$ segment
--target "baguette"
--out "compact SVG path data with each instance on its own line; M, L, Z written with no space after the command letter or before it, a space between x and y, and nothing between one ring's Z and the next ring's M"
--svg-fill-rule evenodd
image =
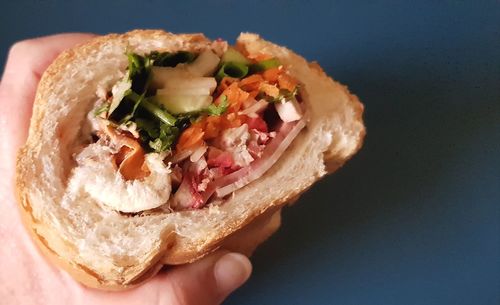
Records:
M122 77L127 67L126 51L145 53L153 50L168 51L186 50L196 52L214 47L212 42L201 34L174 34L156 30L136 30L121 35L113 34L100 37L62 53L43 74L37 90L28 138L18 155L16 174L16 189L23 220L39 247L49 259L63 268L79 281L87 286L107 290L120 290L137 285L157 273L163 265L174 265L193 262L222 247L249 253L279 227L281 208L297 198L317 180L339 168L360 149L365 133L362 117L363 106L355 95L350 94L346 87L330 79L316 62L310 63L290 50L264 40L255 34L243 33L237 38L237 46L249 54L266 53L278 58L303 85L302 93L308 116L307 124L281 157L263 176L231 194L218 204L210 204L201 209L177 211L154 209L149 213L131 214L123 213L107 208L83 190L77 191L68 196L69 182L76 169L75 153L85 145L88 137L85 125L86 116L92 110L97 88L115 83ZM134 201L141 200L141 194L134 192ZM80 178L84 181L90 177L82 173ZM106 192L112 194L116 190L111 186ZM104 175L104 169L93 175Z

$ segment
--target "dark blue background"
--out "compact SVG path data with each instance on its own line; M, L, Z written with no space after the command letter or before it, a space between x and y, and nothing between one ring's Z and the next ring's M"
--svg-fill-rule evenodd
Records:
M367 1L355 3L348 1L317 2L309 1L205 1L198 3L185 0L168 3L164 1L48 1L6 1L2 6L0 59L4 61L9 45L18 39L66 31L121 32L136 28L161 28L176 32L202 31L212 38L221 37L233 40L240 31L254 31L273 41L288 46L311 60L317 60L329 74L349 86L365 102L368 134L363 150L341 170L317 184L293 207L285 209L282 229L259 249L253 259L255 271L252 278L244 287L228 299L227 304L455 304L500 304L500 298L500 48L500 3L496 1L414 1Z

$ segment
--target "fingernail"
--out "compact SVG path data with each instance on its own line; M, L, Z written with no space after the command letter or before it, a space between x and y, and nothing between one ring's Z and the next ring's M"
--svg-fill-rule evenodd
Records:
M248 258L242 254L236 253L229 253L222 256L216 263L214 267L214 274L219 292L224 294L230 292L234 290L240 286L248 279L250 275L252 270L252 266Z

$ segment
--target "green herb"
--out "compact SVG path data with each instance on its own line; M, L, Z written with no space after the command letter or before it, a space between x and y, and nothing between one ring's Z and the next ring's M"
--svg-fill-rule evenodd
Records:
M128 80L122 80L130 82L130 89L126 90L122 99L117 105L113 105L113 118L123 124L133 119L139 106L145 98L152 78L151 68L152 64L152 60L134 53L128 53L129 66L128 67ZM114 114L115 110L122 104L121 110L118 114ZM132 102L133 105L130 109L130 103L126 103L127 100Z
M148 146L156 152L162 152L167 150L170 148L170 144L168 142L164 142L159 138L157 138L153 141L149 141Z
M160 136L157 138L148 142L149 147L156 152L163 152L171 149L174 143L179 135L179 128L165 125L162 125L160 129Z
M248 74L249 70L248 66L244 64L236 62L227 62L222 65L219 69L215 77L219 81L223 79L224 77L241 78L245 77Z
M128 63L128 68L127 75L114 86L118 86L118 90L123 92L123 97L114 96L109 111L109 118L114 121L123 124L127 122L133 118L139 106L146 95L151 79L151 70L152 60L134 53L127 53Z
M298 93L298 87L297 85L293 91L290 91L286 89L280 89L279 94L280 97L281 95L281 98L288 99L294 99Z
M197 56L193 53L185 51L180 51L175 53L154 51L149 54L145 56L152 60L154 66L169 67L174 67L181 63L191 63Z
M228 103L227 96L223 95L221 95L220 105L215 105L213 102L211 105L210 104L206 110L207 113L211 115L218 116L219 116L227 111L228 105Z
M145 132L149 138L155 138L159 137L159 124L153 121L141 118L137 118L135 121L137 125L137 126L140 130Z
M255 73L264 71L271 68L278 67L281 65L280 61L276 58L272 58L270 59L264 60L250 66L250 73Z
M262 98L271 103L281 102L283 101L296 100L296 96L298 93L298 86L292 91L290 91L286 89L280 89L279 91L279 95L276 97L271 97L262 93L261 93L257 96L257 100L258 99Z
M131 90L130 89L126 91L124 95L124 99L130 100L134 103L129 113L122 117L120 121L120 124L124 124L131 120L134 116L136 112L138 107L144 98L144 95L139 95ZM124 101L122 100L121 104Z
M198 112L194 112L179 114L175 116L177 120L176 122L176 126L181 127L181 129L186 129L184 128L190 127L188 125L192 124L198 121L202 115L204 113L199 111ZM183 125L187 125L187 126L183 126Z
M135 53L127 53L128 61L128 70L129 78L131 82L132 86L131 87L134 92L141 94L147 91L147 86L150 80L151 76L151 67L153 64L153 60L146 56L142 56Z
M141 56L135 53L127 53L128 63L129 61L128 67L129 75L130 79L131 79L142 71L144 64L144 58Z
M153 60L153 65L156 66L161 66L161 63L168 58L172 56L172 53L168 52L163 52L153 51L146 55L146 56L152 60Z
M136 121L137 127L140 129L141 139L144 143L148 143L148 145L153 151L157 152L161 152L166 151L171 149L173 145L180 133L180 129L176 126L170 126L166 124L159 123L159 124L149 120L138 118Z
M176 122L176 118L161 108L161 107L154 103L149 101L149 99L143 99L141 105L142 109L143 108L167 125L174 126Z
M105 112L109 112L109 119L113 122L125 125L135 123L138 129L142 145L147 149L157 152L170 150L179 136L181 132L201 116L203 112L185 114L174 117L160 105L156 104L153 100L149 88L152 77L151 66L165 66L174 67L179 64L192 62L197 56L193 53L182 51L174 53L155 51L143 56L130 52L126 54L128 59L128 73L121 82L130 85L123 89L130 88L125 91L121 100L114 103L112 112L108 103L95 110L96 115ZM218 115L224 112L227 107L227 100L220 105L210 108L207 113Z
M180 133L179 129L174 126L170 126L163 124L160 128L160 136L153 141L149 141L149 146L157 152L162 152L168 150L170 150Z
M109 108L110 108L110 104L108 103L103 103L95 109L93 114L97 117L98 116L104 113L108 112Z

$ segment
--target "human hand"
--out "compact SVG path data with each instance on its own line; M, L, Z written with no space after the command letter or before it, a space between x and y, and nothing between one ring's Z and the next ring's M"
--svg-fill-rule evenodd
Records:
M192 264L175 267L159 274L142 286L123 292L105 292L86 288L75 281L64 272L48 263L41 255L22 225L13 191L16 152L26 139L37 84L43 72L60 52L95 36L90 34L63 34L22 41L16 44L11 48L0 85L0 239L2 245L0 249L0 298L4 304L92 304L121 305L144 304L152 305L169 304L219 304L235 289L247 280L251 272L251 264L245 256L236 253L218 252Z

